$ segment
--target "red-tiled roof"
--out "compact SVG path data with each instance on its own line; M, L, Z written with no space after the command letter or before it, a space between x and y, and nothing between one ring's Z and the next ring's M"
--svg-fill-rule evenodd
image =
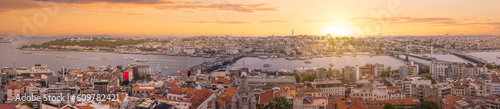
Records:
M476 82L472 82L473 84L480 85L486 85L484 83Z
M217 103L219 103L219 105L223 106L227 103L231 103L231 101L233 97L235 94L235 92L234 92L237 87L229 87L222 95L221 97L217 99Z
M216 80L211 81L211 83L215 83L222 82L224 84L231 84L232 82L232 81L225 78L219 78Z
M448 101L447 105L444 101L441 101L443 109L454 109L454 107L455 101L460 100L462 99L460 97L456 97L451 95L447 95L443 97Z
M13 82L9 83L9 85L5 88L10 89L20 89L22 87L20 83L16 82Z
M199 108L197 107L200 106L205 100L209 99L214 92L210 91L212 90L204 89L206 90L201 90L194 93L193 95L189 100L192 105L188 108L193 109Z
M346 100L335 100L337 101L337 105L339 108L340 109L366 109L365 105L364 104L365 100L364 102L363 100L358 98L354 99L354 98L349 97L345 99L348 99ZM347 100L351 100L352 103L348 104L347 105Z
M460 86L455 86L451 88L455 88L462 89L467 88L467 86L463 85L458 85Z
M260 100L259 99L259 104L265 104L269 102L273 101L274 96L273 95L273 91L269 91L262 93L259 98Z
M0 104L0 107L6 109L14 109L14 104Z
M169 90L169 94L176 94L181 95L179 94L185 93L189 95L201 90L197 89L184 88L176 87L172 87L170 91Z

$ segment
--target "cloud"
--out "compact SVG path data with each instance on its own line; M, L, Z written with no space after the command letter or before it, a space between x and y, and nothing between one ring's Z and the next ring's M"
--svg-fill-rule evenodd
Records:
M399 23L427 23L442 22L446 22L453 21L456 19L449 18L445 18L433 17L425 18L407 17L397 17L381 18L363 17L354 17L356 18L351 18L346 21L353 22L382 22Z
M181 23L211 23L226 24L250 24L249 22L241 21L188 21L184 22Z
M262 20L259 22L266 23L285 23L288 21L276 20Z
M173 4L158 6L155 8L162 9L169 9L173 10L184 9L197 9L201 10L210 9L223 10L240 12L249 13L253 13L263 11L278 11L278 8L276 7L267 7L270 5L266 3L254 4L227 4L229 3L221 4L214 4L192 3L181 3L179 4Z
M43 8L38 5L39 4L30 0L0 0L0 13L16 11L17 10L23 10L34 9L38 9Z
M137 4L148 5L163 4L176 3L172 1L162 0L64 0L61 2L72 4L85 4L102 3L119 4ZM36 1L54 2L59 2L62 0L33 0Z
M57 3L58 6L69 5L75 8L82 8L91 10L94 8L121 9L129 9L142 8L146 7L160 9L180 10L183 12L188 13L192 13L198 11L207 11L216 10L233 11L247 13L252 13L266 11L276 11L280 10L276 7L271 7L271 5L267 3L250 4L236 3L218 3L194 2L188 2L176 0L175 1L171 0L0 0L0 13L5 12L9 12L17 10L40 9L47 6L40 6L38 5L52 3ZM122 12L115 12L115 14L138 15L137 13L126 12L130 10L121 10Z

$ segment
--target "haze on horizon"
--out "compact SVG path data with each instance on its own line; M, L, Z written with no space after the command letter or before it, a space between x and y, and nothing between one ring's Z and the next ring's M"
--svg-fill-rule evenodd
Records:
M29 35L52 35L79 34L83 35L104 34L116 35L123 34L154 35L290 35L293 29L295 35L325 35L329 33L336 35L376 35L380 33L386 35L410 35L445 34L449 32L453 34L500 34L500 19L499 8L500 1L496 0L475 1L465 0L375 0L319 0L315 1L295 0L159 0L0 0L0 33L11 33Z

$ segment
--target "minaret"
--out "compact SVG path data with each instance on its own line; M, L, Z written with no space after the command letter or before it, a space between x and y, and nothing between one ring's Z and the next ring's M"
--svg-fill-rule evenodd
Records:
M65 70L64 65L62 70L63 74L63 77L62 77L66 84L65 74Z
M406 41L406 59L405 57L406 62L409 62L408 55L409 55L409 51L408 46L409 48L409 43L407 39Z
M431 43L431 61L433 58L433 45L435 44Z
M360 69L358 65L355 65L356 69L355 67L356 71L356 75L355 73L356 80L359 80L360 76Z

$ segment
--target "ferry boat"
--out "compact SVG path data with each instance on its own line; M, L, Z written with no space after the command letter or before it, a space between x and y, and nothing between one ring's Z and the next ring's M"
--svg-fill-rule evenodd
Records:
M137 59L136 62L139 62L144 63L149 61L147 60L141 59Z
M5 39L1 38L0 39L0 43L12 43L12 41L10 40Z
M267 56L259 56L259 59L267 59L269 57Z
M57 55L56 54L56 58L65 58L65 56Z
M263 67L271 67L273 65L269 64L264 64Z
M111 58L101 58L101 60L107 61L111 60Z
M131 57L125 57L122 59L127 60L135 60Z
M29 51L23 51L23 54L33 54Z

